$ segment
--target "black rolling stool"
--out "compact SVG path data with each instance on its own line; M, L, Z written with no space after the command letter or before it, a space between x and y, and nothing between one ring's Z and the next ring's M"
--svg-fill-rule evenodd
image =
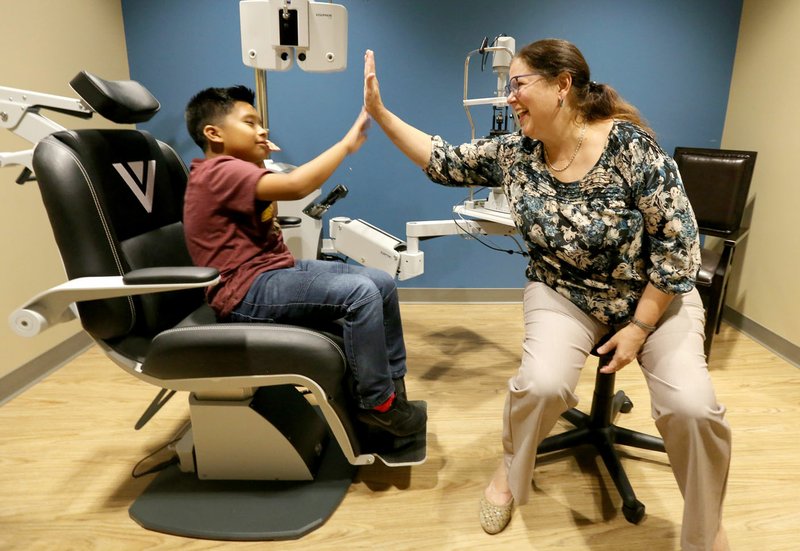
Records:
M591 353L599 358L591 411L588 415L574 408L565 412L562 417L573 424L575 428L546 438L537 449L539 455L584 445L593 445L601 457L623 501L622 511L627 521L637 525L645 515L645 505L637 500L633 489L621 463L615 444L623 445L664 452L665 448L661 438L619 427L612 423L612 419L619 412L628 413L634 405L622 390L614 392L615 373L607 374L599 372L600 366L607 365L614 353L600 356L596 349L609 339L612 333L608 333L596 344Z

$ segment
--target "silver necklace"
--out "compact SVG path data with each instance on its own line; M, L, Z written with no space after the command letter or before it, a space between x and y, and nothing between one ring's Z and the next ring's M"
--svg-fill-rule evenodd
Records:
M557 172L562 172L569 168L573 162L576 156L582 145L586 130L587 126L586 122L584 122L578 142L576 147L571 157L567 163L564 167L559 169L554 167L549 161L547 152L546 148L543 143L544 158L546 163L550 170Z

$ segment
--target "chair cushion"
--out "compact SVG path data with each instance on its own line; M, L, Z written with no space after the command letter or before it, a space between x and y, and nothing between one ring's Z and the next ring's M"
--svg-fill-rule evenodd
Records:
M123 124L127 123L131 124L148 121L160 110L160 104L156 99L146 88L136 81L111 81L103 79L85 71L82 71L69 82L74 91L97 112L104 117L114 122Z
M190 379L194 380L290 374L299 374L315 381L330 395L338 393L346 368L346 361L341 344L334 336L302 327L277 324L235 323L214 323L190 326L184 325L162 332L154 338L142 368L142 373L160 379L168 389L170 380Z

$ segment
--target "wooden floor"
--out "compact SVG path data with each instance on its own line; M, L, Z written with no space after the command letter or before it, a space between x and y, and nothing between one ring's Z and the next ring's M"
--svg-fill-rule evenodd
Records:
M678 550L682 500L664 456L651 452L631 451L624 464L640 500L646 504L648 515L640 525L631 525L622 517L618 495L590 453L567 455L537 465L531 502L515 511L511 526L497 537L484 534L477 521L477 501L500 456L501 412L506 381L518 365L521 339L521 305L434 305L404 304L403 310L410 369L407 385L411 397L427 400L430 415L428 461L422 466L393 470L379 466L363 467L340 507L325 525L300 540L287 542L231 543L185 539L144 530L128 517L128 507L152 478L131 479L131 469L137 461L166 442L187 418L186 395L179 395L141 432L132 427L156 389L127 375L93 348L0 409L0 549L40 550L211 549L383 549L448 550L453 549ZM727 497L725 524L734 550L785 550L800 549L800 371L726 325L714 343L710 368L720 401L726 405L734 436L734 452ZM631 364L618 375L618 385L634 400L634 410L618 419L619 425L654 433L646 390L639 367ZM578 391L584 408L589 406L594 368L585 370Z

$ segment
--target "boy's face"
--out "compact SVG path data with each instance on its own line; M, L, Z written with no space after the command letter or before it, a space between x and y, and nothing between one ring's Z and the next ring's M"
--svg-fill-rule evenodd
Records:
M206 126L206 137L210 144L212 150L219 154L228 155L257 164L261 163L269 157L270 151L270 145L267 139L267 131L262 126L261 118L253 106L245 102L236 102L231 110L219 124Z

